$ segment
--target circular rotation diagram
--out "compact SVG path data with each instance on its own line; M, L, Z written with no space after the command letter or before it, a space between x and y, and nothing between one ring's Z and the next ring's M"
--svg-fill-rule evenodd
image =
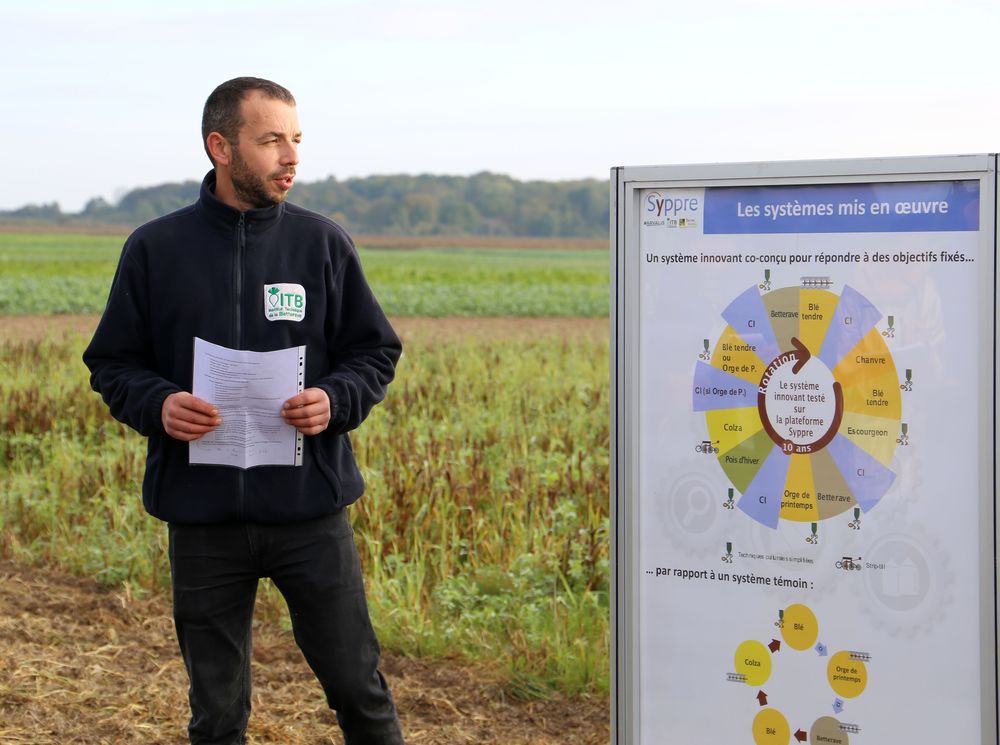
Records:
M826 678L835 694L846 699L853 699L862 694L867 686L869 677L867 663L871 655L847 650L839 651L830 657L825 644L819 643L819 623L813 611L804 604L792 604L779 613L779 620L776 624L787 647L795 651L804 652L815 645L816 657L826 668ZM849 745L849 733L859 731L857 725L845 724L831 716L821 716L814 721L807 732L799 728L794 734L784 713L769 703L767 695L762 689L757 696L760 709L752 722L752 733L755 745L786 745L794 738L798 742L825 743L829 745ZM758 689L770 680L774 663L774 655L782 647L778 640L772 639L770 646L754 639L745 641L738 646L734 655L735 673L729 679ZM843 701L835 699L834 712L843 711Z
M824 521L857 506L865 513L880 501L896 476L889 468L900 435L901 391L895 364L876 323L883 317L873 304L848 285L839 296L825 289L786 287L762 294L753 286L734 300L722 314L727 324L708 362L697 362L694 379L693 408L705 412L713 452L730 482L742 494L736 505L754 520L775 529L781 519L804 522Z

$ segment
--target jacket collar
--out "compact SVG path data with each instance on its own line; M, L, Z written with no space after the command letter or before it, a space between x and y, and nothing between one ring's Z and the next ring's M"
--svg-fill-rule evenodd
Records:
M200 189L200 195L197 205L198 211L214 226L226 231L231 231L239 223L240 215L244 216L245 222L251 223L260 230L265 230L278 222L283 214L285 206L283 202L270 207L248 210L243 212L223 202L215 196L216 176L214 169L209 171L203 180Z

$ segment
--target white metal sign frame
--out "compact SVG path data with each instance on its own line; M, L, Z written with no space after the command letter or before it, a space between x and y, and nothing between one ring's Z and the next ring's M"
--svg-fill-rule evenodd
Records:
M997 429L995 407L997 313L995 270L997 223L997 155L977 155L878 159L640 167L619 167L611 170L611 261L612 409L611 413L612 613L612 740L618 745L650 745L654 743L692 743L691 719L712 708L699 704L708 699L719 713L728 710L733 682L761 689L757 703L742 716L743 697L734 705L732 717L719 718L740 720L734 731L740 739L729 740L730 729L718 730L715 722L703 721L713 740L773 745L802 741L873 743L891 741L875 737L895 730L894 713L907 709L917 731L923 711L930 711L933 702L895 699L885 686L888 676L906 691L905 680L934 675L932 658L924 658L928 644L947 643L949 622L963 618L963 629L975 628L971 645L956 653L964 658L955 664L978 666L978 691L968 691L976 705L968 710L932 713L938 718L953 716L953 730L965 740L969 732L979 734L970 740L997 744L996 599L997 595L995 481ZM696 334L717 338L714 356L710 349L710 339L704 339L704 361L698 368L691 350L652 350L653 329L690 326L723 310L718 303L685 315L676 312L677 306L656 299L673 288L697 305L708 274L733 281L756 279L762 266L663 266L659 260L669 261L672 251L696 263L698 254L713 253L749 260L761 244L762 232L776 247L775 256L789 257L789 245L811 250L810 260L798 268L806 274L800 277L786 265L774 271L783 271L784 296L770 295L770 270L765 292L745 294L746 303L756 304L758 295L766 300L771 314L794 316L796 311L775 310L782 303L802 302L804 324L805 299L823 298L830 293L834 305L850 291L863 303L862 295L831 276L840 274L870 279L876 288L879 278L905 269L918 276L932 272L931 265L905 266L910 260L900 256L899 266L868 269L857 261L816 265L814 258L822 250L837 259L837 245L850 257L861 247L885 245L867 231L882 231L874 215L865 223L846 203L874 185L878 193L903 195L886 199L893 213L888 230L901 234L934 237L928 245L944 245L936 232L958 236L970 247L968 260L976 265L950 268L946 278L935 280L945 293L967 298L976 321L973 330L956 331L962 320L943 312L952 346L962 352L965 383L957 411L973 411L965 447L973 469L971 494L963 494L973 507L953 519L950 514L936 524L919 516L920 529L932 541L946 543L945 553L954 549L956 536L975 537L973 568L949 579L952 594L944 617L931 632L912 639L914 667L906 670L897 663L893 670L879 669L877 650L869 672L864 665L865 652L843 651L846 668L834 664L816 628L824 625L807 606L822 609L825 601L816 586L825 584L844 592L862 576L887 577L885 565L874 564L867 571L859 555L860 572L834 575L829 568L802 573L802 579L787 582L791 586L813 584L799 593L800 601L779 609L775 627L784 623L784 613L792 608L802 635L784 627L772 642L785 641L786 656L762 648L755 640L739 641L753 632L733 628L731 639L719 643L725 652L707 649L687 655L686 638L697 638L698 631L690 627L713 622L713 616L734 603L758 603L759 593L708 580L708 576L730 576L730 566L715 565L716 558L697 558L706 551L674 546L658 546L659 536L669 534L669 526L661 529L652 524L671 520L671 515L656 514L664 494L641 482L651 452L664 453L652 470L669 482L675 441L674 427L705 427L705 411L713 402L700 406L696 375L719 375L716 357L724 345L723 337L742 342L731 316L717 322L714 331L707 322ZM837 528L825 529L827 516L816 505L816 494L811 504L794 504L798 494L785 483L784 494L775 494L779 507L765 515L760 507L768 498L761 493L759 504L750 500L753 484L733 470L727 471L717 443L725 437L722 428L735 429L752 417L712 419L709 411L709 429L703 434L711 457L704 460L707 469L722 467L722 476L743 489L729 488L729 513L711 519L721 527L705 540L715 540L728 529L745 536L747 523L761 531L774 530L776 522L806 531L804 540L817 539L781 556L737 552L733 572L744 571L749 582L769 582L777 559L809 561L820 531L826 544L846 555L838 560L838 566L851 562L851 551L861 549L855 535L845 536L839 519ZM765 685L753 685L767 679L754 668L790 659L789 651L807 649L811 656L813 644L827 667L834 709L805 717L764 704L760 696ZM760 402L760 422L774 443L759 435L771 450L768 462L786 463L799 454L801 463L830 445L830 439L846 433L839 412L810 409L813 417L805 421L819 422L825 441L815 436L774 433L783 416L776 413L775 394L757 381L761 370L744 367L743 377L751 383L750 395ZM869 531L888 530L886 521L878 522L879 510L872 509L872 521L866 512L885 494L887 501L930 497L920 493L924 483L938 484L945 477L923 476L924 482L906 482L888 467L896 468L903 457L883 448L886 487L867 501L859 495L852 504L857 521L873 524ZM642 396L650 390L648 379L659 371L685 374L694 391L694 407L675 405L675 399L653 402ZM968 203L939 201L940 208L933 206L934 184L974 185L978 209L973 216ZM786 339L775 348L783 354L773 357L760 353L762 366L767 365L763 382L784 375L782 386L793 380L791 363L782 374L781 363L797 360ZM903 651L907 630L884 626L871 632L871 643L887 651L886 657L897 658ZM941 396L951 395L952 388L942 382L936 390L932 381L921 394L905 401L909 411L918 411ZM851 706L866 683L844 683L857 672L871 689L852 710L867 717L861 724L846 724L849 715L838 716L837 704ZM724 655L731 669L716 669L688 678L678 668L704 665L712 668ZM817 364L816 389L837 377L824 367L832 368L837 356L828 354L827 365ZM872 323L871 336L893 332L892 315ZM875 421L861 402L852 414L849 402L847 414L857 421ZM925 474L949 465L935 461L925 448L923 470ZM853 432L872 433L871 450L878 450L879 430L854 426ZM695 210L675 209L673 215L665 214L664 205L680 204L689 199ZM796 483L808 483L813 492L819 492L819 479L810 474ZM910 568L915 583L932 583L934 578ZM962 688L963 681L942 681L937 689ZM742 492L747 501L734 510L734 491ZM926 740L911 735L895 741L911 744ZM687 603L693 607L676 616L672 608ZM893 362L888 341L881 362ZM818 517L804 518L792 512L797 507ZM939 211L934 218L915 216L913 212ZM727 349L754 349L750 344L729 344ZM900 435L894 430L889 437L908 438L905 422ZM723 249L714 241L717 234L726 234ZM813 222L794 221L810 211ZM753 311L730 314L740 319L749 318ZM674 659L674 652L684 648L684 660ZM838 411L843 409L840 390L836 390ZM907 570L895 568L894 582ZM891 393L892 406L904 396ZM942 429L950 425L946 417L938 420ZM834 324L831 309L823 323ZM901 388L911 383L909 369ZM978 713L978 722L968 713L974 708ZM873 199L867 209L879 210ZM811 356L820 358L820 350L816 347ZM724 331L718 332L718 325L728 322ZM720 510L721 497L711 507ZM825 615L838 618L835 609ZM820 465L811 461L811 467L819 471ZM906 602L896 608L903 614ZM769 597L761 603L774 605ZM871 406L888 404L869 401ZM741 411L752 411L752 403ZM964 203L964 218L959 212ZM807 533L811 522L813 535Z

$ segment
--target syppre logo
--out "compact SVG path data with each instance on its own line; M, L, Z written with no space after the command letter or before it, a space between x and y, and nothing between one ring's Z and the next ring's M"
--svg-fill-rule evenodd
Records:
M266 319L270 321L288 320L297 322L304 320L306 304L306 295L303 285L291 283L268 284L264 286L264 311Z
M703 201L702 190L671 190L667 191L650 191L645 193L643 200L643 226L662 226L672 228L691 228L699 226Z

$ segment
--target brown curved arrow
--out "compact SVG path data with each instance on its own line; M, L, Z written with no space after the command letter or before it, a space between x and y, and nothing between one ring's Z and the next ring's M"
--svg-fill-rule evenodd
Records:
M793 357L796 361L791 371L796 375L811 357L809 350L799 339L792 337L793 351L782 353L771 362L765 370L758 388L758 412L763 426L769 437L787 454L798 453L810 453L820 450L830 443L839 430L844 410L844 402L842 388L838 381L834 381L832 388L835 401L835 409L830 425L822 436L813 442L802 445L797 445L777 432L767 415L766 404L766 390L774 370L789 362Z
M808 361L810 359L811 355L807 347L796 337L792 337L791 342L796 351L793 354L797 355L798 360L795 364L792 369L793 374L797 374Z

